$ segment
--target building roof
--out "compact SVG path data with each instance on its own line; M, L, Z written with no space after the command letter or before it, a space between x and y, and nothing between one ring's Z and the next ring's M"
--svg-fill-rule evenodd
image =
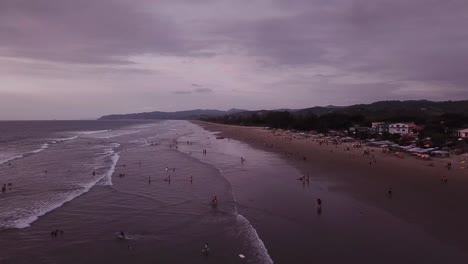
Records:
M461 129L457 131L459 132L464 132L468 133L468 128L464 128L466 129Z

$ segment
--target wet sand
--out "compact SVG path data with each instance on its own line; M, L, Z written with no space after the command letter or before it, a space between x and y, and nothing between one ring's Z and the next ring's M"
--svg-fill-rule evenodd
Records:
M271 131L260 128L222 125L202 122L195 122L208 130L221 132L221 136L239 140L266 151L280 154L304 174L317 175L323 175L339 184L332 187L336 193L350 195L368 206L375 207L409 224L433 237L443 244L468 252L468 229L465 224L468 220L468 170L455 166L449 172L444 166L445 160L434 160L435 167L429 167L428 162L409 157L402 159L384 154L375 149L368 158L362 156L362 149L353 149L346 151L344 145L333 146L321 145L309 139L284 139L288 136L274 136ZM445 175L448 179L448 183L444 184L439 180ZM387 192L390 188L394 191L390 199ZM377 162L373 162L372 154ZM368 165L371 160L373 165Z

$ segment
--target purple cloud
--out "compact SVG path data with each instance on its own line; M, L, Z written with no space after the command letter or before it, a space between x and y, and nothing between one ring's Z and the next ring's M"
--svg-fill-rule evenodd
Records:
M439 100L468 98L468 35L465 28L468 23L468 2L463 0L253 0L248 2L229 0L160 0L81 0L1 0L0 5L0 75L4 84L0 92L16 93L21 89L21 98L36 96L39 90L51 98L66 87L84 98L94 97L97 92L118 90L121 97L120 104L102 106L96 103L95 112L113 111L131 97L134 102L130 111L138 106L142 99L171 111L178 105L195 108L206 103L191 95L215 92L199 82L216 88L217 101L210 102L213 108L226 106L248 108L285 108L306 107L326 101L330 104L360 103L386 99L421 98ZM88 95L82 91L82 86L89 87Z

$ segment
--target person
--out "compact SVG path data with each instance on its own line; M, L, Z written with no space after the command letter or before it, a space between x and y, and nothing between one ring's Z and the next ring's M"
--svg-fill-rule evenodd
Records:
M193 183L193 176L190 176L190 182Z
M2 193L5 193L6 191L6 184L4 184L2 188Z
M210 249L208 243L206 243L203 250L201 251L206 255L208 255L210 253Z
M213 207L216 207L218 203L217 196L214 196L212 199L211 203Z
M391 198L392 198L392 196L393 192L391 186L390 189L388 191L388 197Z
M318 207L321 208L322 204L322 202L320 198L318 198L317 201Z
M96 172L94 170L92 174L93 174L94 177L96 174Z

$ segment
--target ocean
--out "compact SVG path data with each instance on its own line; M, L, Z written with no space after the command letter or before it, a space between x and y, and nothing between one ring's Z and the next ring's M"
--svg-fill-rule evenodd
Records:
M330 181L322 171L313 172L310 183L305 185L295 179L302 177L301 172L279 156L231 139L218 139L215 134L187 121L39 121L35 122L0 122L0 186L6 185L6 192L0 194L0 263L266 263L341 263L349 259L363 263L413 263L422 260L427 264L460 259L459 252L440 243L420 230L389 215L334 190L335 183ZM318 212L314 202L319 197L327 202L323 210ZM206 243L210 249L209 256L201 253ZM210 202L215 195L219 206L213 207ZM50 235L53 230L62 230L64 234ZM118 238L119 232L125 232L126 239Z

